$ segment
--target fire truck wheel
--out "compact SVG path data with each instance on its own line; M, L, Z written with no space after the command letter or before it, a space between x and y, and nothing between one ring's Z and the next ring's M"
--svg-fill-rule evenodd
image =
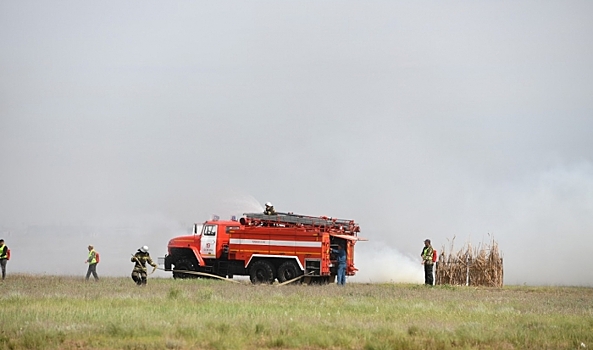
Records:
M187 259L184 259L177 262L173 270L173 277L176 278L195 278L198 276L197 275L186 273L179 272L175 272L175 270L195 271L196 270L195 265L191 260Z
M278 269L278 281L281 283L291 280L297 277L302 274L300 269L294 261L285 261ZM300 280L294 283L298 283L302 280Z
M274 279L273 269L270 263L264 260L260 260L253 263L253 264L250 268L250 279L253 284L269 284L273 283Z

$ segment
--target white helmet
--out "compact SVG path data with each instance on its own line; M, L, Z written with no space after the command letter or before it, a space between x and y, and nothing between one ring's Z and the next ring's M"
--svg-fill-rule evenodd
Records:
M267 207L272 207L273 206L271 202L266 202L265 205Z
M148 246L144 245L145 246L142 246L139 250L142 252L147 253L149 249Z

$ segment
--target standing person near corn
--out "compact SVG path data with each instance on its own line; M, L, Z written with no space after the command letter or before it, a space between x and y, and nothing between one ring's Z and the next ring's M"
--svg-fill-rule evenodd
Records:
M430 239L426 239L424 242L424 247L421 254L422 260L422 264L424 265L425 277L425 285L433 285L433 249Z
M146 264L153 266L153 270L151 274L156 270L157 264L153 262L148 252L148 246L143 246L131 257L131 262L135 263L133 271L131 275L132 279L136 282L137 285L147 285L147 269Z
M90 277L91 273L96 281L100 280L99 279L99 278L96 271L97 262L97 254L94 249L94 245L89 245L88 248L89 253L88 256L87 260L85 260L85 263L88 263L88 267L85 279L88 281Z

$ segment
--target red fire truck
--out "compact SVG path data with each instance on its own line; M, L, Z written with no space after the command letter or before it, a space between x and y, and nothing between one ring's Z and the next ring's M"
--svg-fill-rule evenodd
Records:
M353 276L357 270L354 265L354 247L356 242L364 239L358 237L360 227L352 220L345 220L326 217L316 217L283 213L271 215L247 213L238 221L234 219L227 221L221 220L217 217L202 224L195 224L192 235L176 237L168 242L168 253L164 259L166 271L173 271L173 278L184 278L195 277L195 272L206 273L226 278L242 275L249 276L252 283L273 283L276 279L281 283L301 277L310 283L329 283L334 281L337 270L337 266L331 249L340 245L346 250L347 258L346 275Z

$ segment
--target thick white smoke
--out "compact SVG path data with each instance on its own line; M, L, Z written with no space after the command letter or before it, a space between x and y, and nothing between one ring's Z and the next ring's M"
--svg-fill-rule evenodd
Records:
M84 262L88 255L87 245L92 244L100 254L101 260L97 268L99 276L125 276L131 272L133 265L130 261L131 255L135 253L140 246L147 245L154 262L165 254L168 240L174 236L189 234L191 230L191 225L185 225L174 221L158 214L130 218L127 222L104 224L96 222L77 225L48 225L30 226L11 232L5 237L6 243L11 249L12 255L8 268L9 273L21 273L59 275L79 275L83 276L86 272L87 266ZM159 276L158 272L153 276Z
M387 282L398 283L424 283L424 272L419 255L417 258L405 255L390 247L383 242L377 241L370 241L368 242L358 242L355 247L355 265L359 270L356 275L347 279L351 282L370 283L383 283Z
M167 243L173 237L191 234L194 223L201 223L217 215L222 219L227 220L234 216L238 218L245 212L261 212L264 208L253 196L227 192L215 195L212 200L205 200L204 204L196 205L198 214L189 222L179 222L162 213L141 214L124 218L116 218L94 219L90 222L78 224L29 225L19 228L2 230L0 238L4 238L12 253L8 268L8 273L19 273L61 275L85 275L87 266L84 262L88 255L87 245L92 244L100 254L101 260L97 268L99 276L125 276L131 273L133 265L130 261L131 256L143 245L147 245L151 256L155 262L167 253ZM171 273L156 271L154 277L170 277Z

